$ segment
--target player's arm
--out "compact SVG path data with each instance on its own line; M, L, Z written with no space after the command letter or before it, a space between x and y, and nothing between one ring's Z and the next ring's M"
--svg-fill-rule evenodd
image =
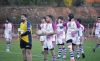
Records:
M83 33L81 29L80 23L77 21L76 22L79 34L80 40L81 42L82 40L82 33Z
M65 29L65 35L67 33L66 29L67 31L67 22L63 22L63 25Z
M50 33L47 33L47 35L52 35L57 34L57 29L55 29L54 32Z
M31 25L28 21L27 24L27 29L23 34L22 32L21 37L24 36L28 35L31 31L30 29Z
M14 35L14 24L12 24L12 32Z
M3 38L5 27L3 23L2 30L2 36Z
M84 38L86 42L86 35L87 37L86 29L84 26Z
M93 27L91 34L92 37L95 30L95 27Z
M38 34L38 30L42 30L41 29L41 27L42 26L38 25L38 29L37 28L36 34ZM37 38L39 39L40 38L39 34Z
M96 23L94 23L91 34L92 37L95 30L96 24Z

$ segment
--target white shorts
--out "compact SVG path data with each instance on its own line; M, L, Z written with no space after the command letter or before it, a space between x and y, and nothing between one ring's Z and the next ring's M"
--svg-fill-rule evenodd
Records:
M100 38L100 34L95 34L96 39L97 38Z
M52 42L54 41L45 41L44 44L44 48L53 49L55 44L55 43Z
M44 48L51 49L53 49L55 45L55 37L53 38L47 39L47 37L44 43Z
M76 37L72 39L72 43L76 44L77 45L81 44L80 43L80 41L78 37Z
M12 35L7 33L5 33L4 36L6 40L6 41L11 41L12 39ZM10 40L8 40L8 39L9 39Z
M40 36L40 41L45 41L46 40L46 36Z
M80 41L80 44L84 44L83 43L85 39L85 37L82 37L82 41Z
M57 38L56 43L57 44L63 44L64 43L63 38Z
M71 39L72 39L72 43L75 44L80 44L80 42L78 38L79 37L68 37L67 35L66 40L66 42Z

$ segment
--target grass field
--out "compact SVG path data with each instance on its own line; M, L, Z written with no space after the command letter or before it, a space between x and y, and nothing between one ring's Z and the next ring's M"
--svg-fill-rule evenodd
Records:
M6 42L2 40L1 42L0 40L0 61L24 61L22 60L21 49L19 47L19 41L12 41L10 47L11 52L6 52L6 46L5 48L6 45L5 44ZM96 52L93 52L92 49L96 43L97 42L92 40L92 41L87 40L89 41L85 41L83 45L84 50L85 52L86 58L83 59L82 56L80 59L76 59L76 54L75 52L75 57L76 61L100 61L100 48L97 48ZM41 46L40 48L41 45L39 41L33 41L32 49L32 53L33 57L32 55L33 61L43 61L43 56L40 55L41 51ZM67 50L67 56L66 54L67 58L66 60L62 60L62 58L57 60L58 61L69 61L70 57L69 59L69 54L68 49L66 46ZM51 59L51 55L49 50L48 59L48 61L53 61ZM57 56L57 49L58 49L56 45L55 50Z

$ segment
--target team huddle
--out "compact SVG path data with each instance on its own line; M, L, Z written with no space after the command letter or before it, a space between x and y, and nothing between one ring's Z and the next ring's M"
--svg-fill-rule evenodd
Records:
M52 61L57 61L55 60L61 58L61 54L63 53L63 55L62 59L66 59L67 55L66 54L66 51L67 53L65 45L66 43L69 51L70 57L70 61L75 61L74 54L76 50L77 59L81 58L80 57L80 53L82 53L82 58L86 58L85 57L84 51L82 46L83 42L84 41L86 40L85 33L86 33L86 29L81 23L81 19L74 19L74 14L68 14L68 20L64 22L62 16L59 16L56 21L56 22L57 23L53 22L53 16L51 15L47 15L46 17L42 17L41 20L41 24L40 24L36 33L40 39L41 43L41 47L42 51L41 54L44 55L44 61L47 61L48 50L50 50L52 55ZM27 20L27 16L26 14L22 14L21 17L22 21L20 25L19 35L20 43L20 47L22 51L23 59L23 61L32 61L32 55L31 51L32 45L32 28L31 23ZM11 22L10 23L8 18L7 17L5 25L4 23L3 26L3 30L4 36L7 42L6 45L6 50L7 52L11 51L9 49L10 42L12 39L12 33L14 33L14 26ZM100 47L100 40L99 42L100 38L100 17L97 17L98 21L95 23L94 24L91 36L92 36L94 31L95 31L95 35L97 38L98 42L94 48L93 47L93 52L95 52L95 50L99 45ZM54 49L55 51L55 45L59 46L58 47L58 55L56 55Z

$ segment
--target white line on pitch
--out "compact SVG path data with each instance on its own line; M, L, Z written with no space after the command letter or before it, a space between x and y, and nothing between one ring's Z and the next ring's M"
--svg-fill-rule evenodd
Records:
M91 48L93 47L86 46L82 46L87 48Z
M10 52L6 52L8 53L17 54L22 54L22 53ZM44 57L42 56L36 55L32 55L32 56L39 57ZM63 61L60 59L55 59L58 61ZM0 50L0 52L5 52L7 51L4 51ZM51 59L53 58L49 58L47 59Z

